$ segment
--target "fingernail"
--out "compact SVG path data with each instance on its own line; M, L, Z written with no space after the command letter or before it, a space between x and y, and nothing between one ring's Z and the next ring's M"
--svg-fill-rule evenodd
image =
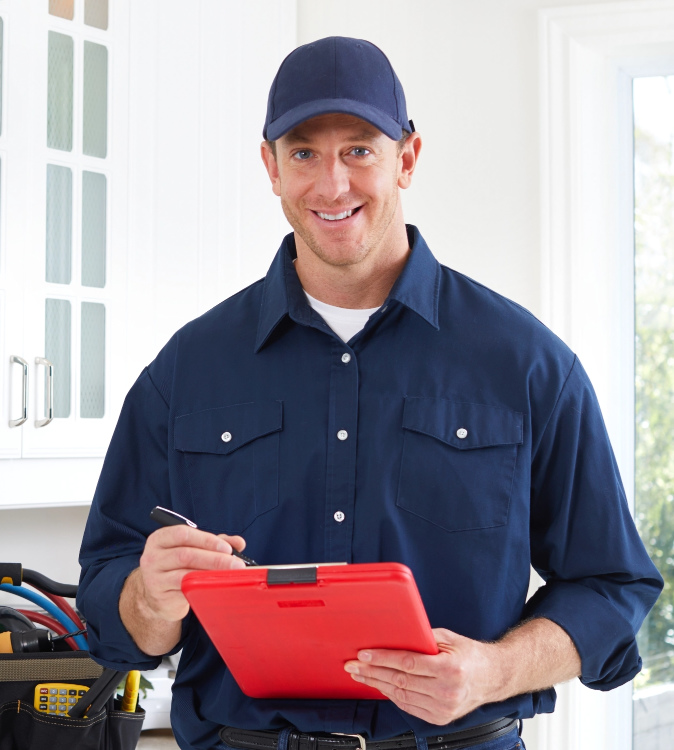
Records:
M358 666L355 664L351 663L347 663L345 666L345 671L352 674L357 674L358 672Z
M358 659L362 661L371 661L372 656L370 652L366 651L362 651L358 653Z

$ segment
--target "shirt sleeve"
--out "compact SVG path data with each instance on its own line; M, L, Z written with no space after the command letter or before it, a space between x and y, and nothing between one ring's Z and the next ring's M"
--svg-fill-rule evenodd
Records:
M167 442L168 406L145 369L127 396L104 462L84 534L80 555L81 574L77 603L87 621L89 643L92 654L103 666L120 668L155 669L162 659L144 653L138 648L121 621L118 605L120 593L127 577L138 565L147 537L157 527L149 518L150 509L156 505L170 505L169 473L167 462Z
M609 690L630 680L642 669L635 635L663 587L662 578L646 553L630 513L616 463L594 391L580 363L576 359L555 407L537 445L533 445L531 516L531 543L532 565L546 582L527 603L525 617L545 617L555 622L569 634L581 656L582 668L581 681L592 689Z

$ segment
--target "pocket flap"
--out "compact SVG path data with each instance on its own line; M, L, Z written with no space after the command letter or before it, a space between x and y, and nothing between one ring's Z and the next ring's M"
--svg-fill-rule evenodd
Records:
M452 401L437 398L405 397L403 428L431 436L461 450L481 448L491 446L518 444L523 443L523 417L522 413L499 407L476 403Z
M174 449L184 452L224 454L229 454L251 441L282 429L282 401L261 401L240 404L205 410L179 416L175 420Z

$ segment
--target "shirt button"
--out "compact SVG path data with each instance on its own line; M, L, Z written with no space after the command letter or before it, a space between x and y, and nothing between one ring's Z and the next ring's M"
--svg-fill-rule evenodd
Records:
M345 519L345 515L342 511L338 511L334 513L334 520L339 523L343 522Z
M341 361L346 364L348 364L351 360L351 355L348 353L344 353L341 358Z
M459 428L456 432L456 434L459 439L463 439L467 437L468 433L468 431L464 428Z
M348 438L348 432L345 430L342 430L338 431L337 436L339 440L344 441Z
M232 435L230 432L226 431L221 436L221 440L224 442L230 442L232 439Z

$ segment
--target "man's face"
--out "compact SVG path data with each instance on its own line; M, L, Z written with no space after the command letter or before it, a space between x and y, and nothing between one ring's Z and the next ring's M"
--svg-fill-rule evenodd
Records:
M331 114L309 119L276 141L276 159L263 143L263 156L276 195L280 196L285 215L298 237L298 254L301 258L302 243L323 262L333 266L347 266L359 263L374 253L386 254L388 242L396 228L396 213L402 219L399 203L398 187L407 187L408 177L404 173L403 158L398 152L398 145L372 125L351 115Z

